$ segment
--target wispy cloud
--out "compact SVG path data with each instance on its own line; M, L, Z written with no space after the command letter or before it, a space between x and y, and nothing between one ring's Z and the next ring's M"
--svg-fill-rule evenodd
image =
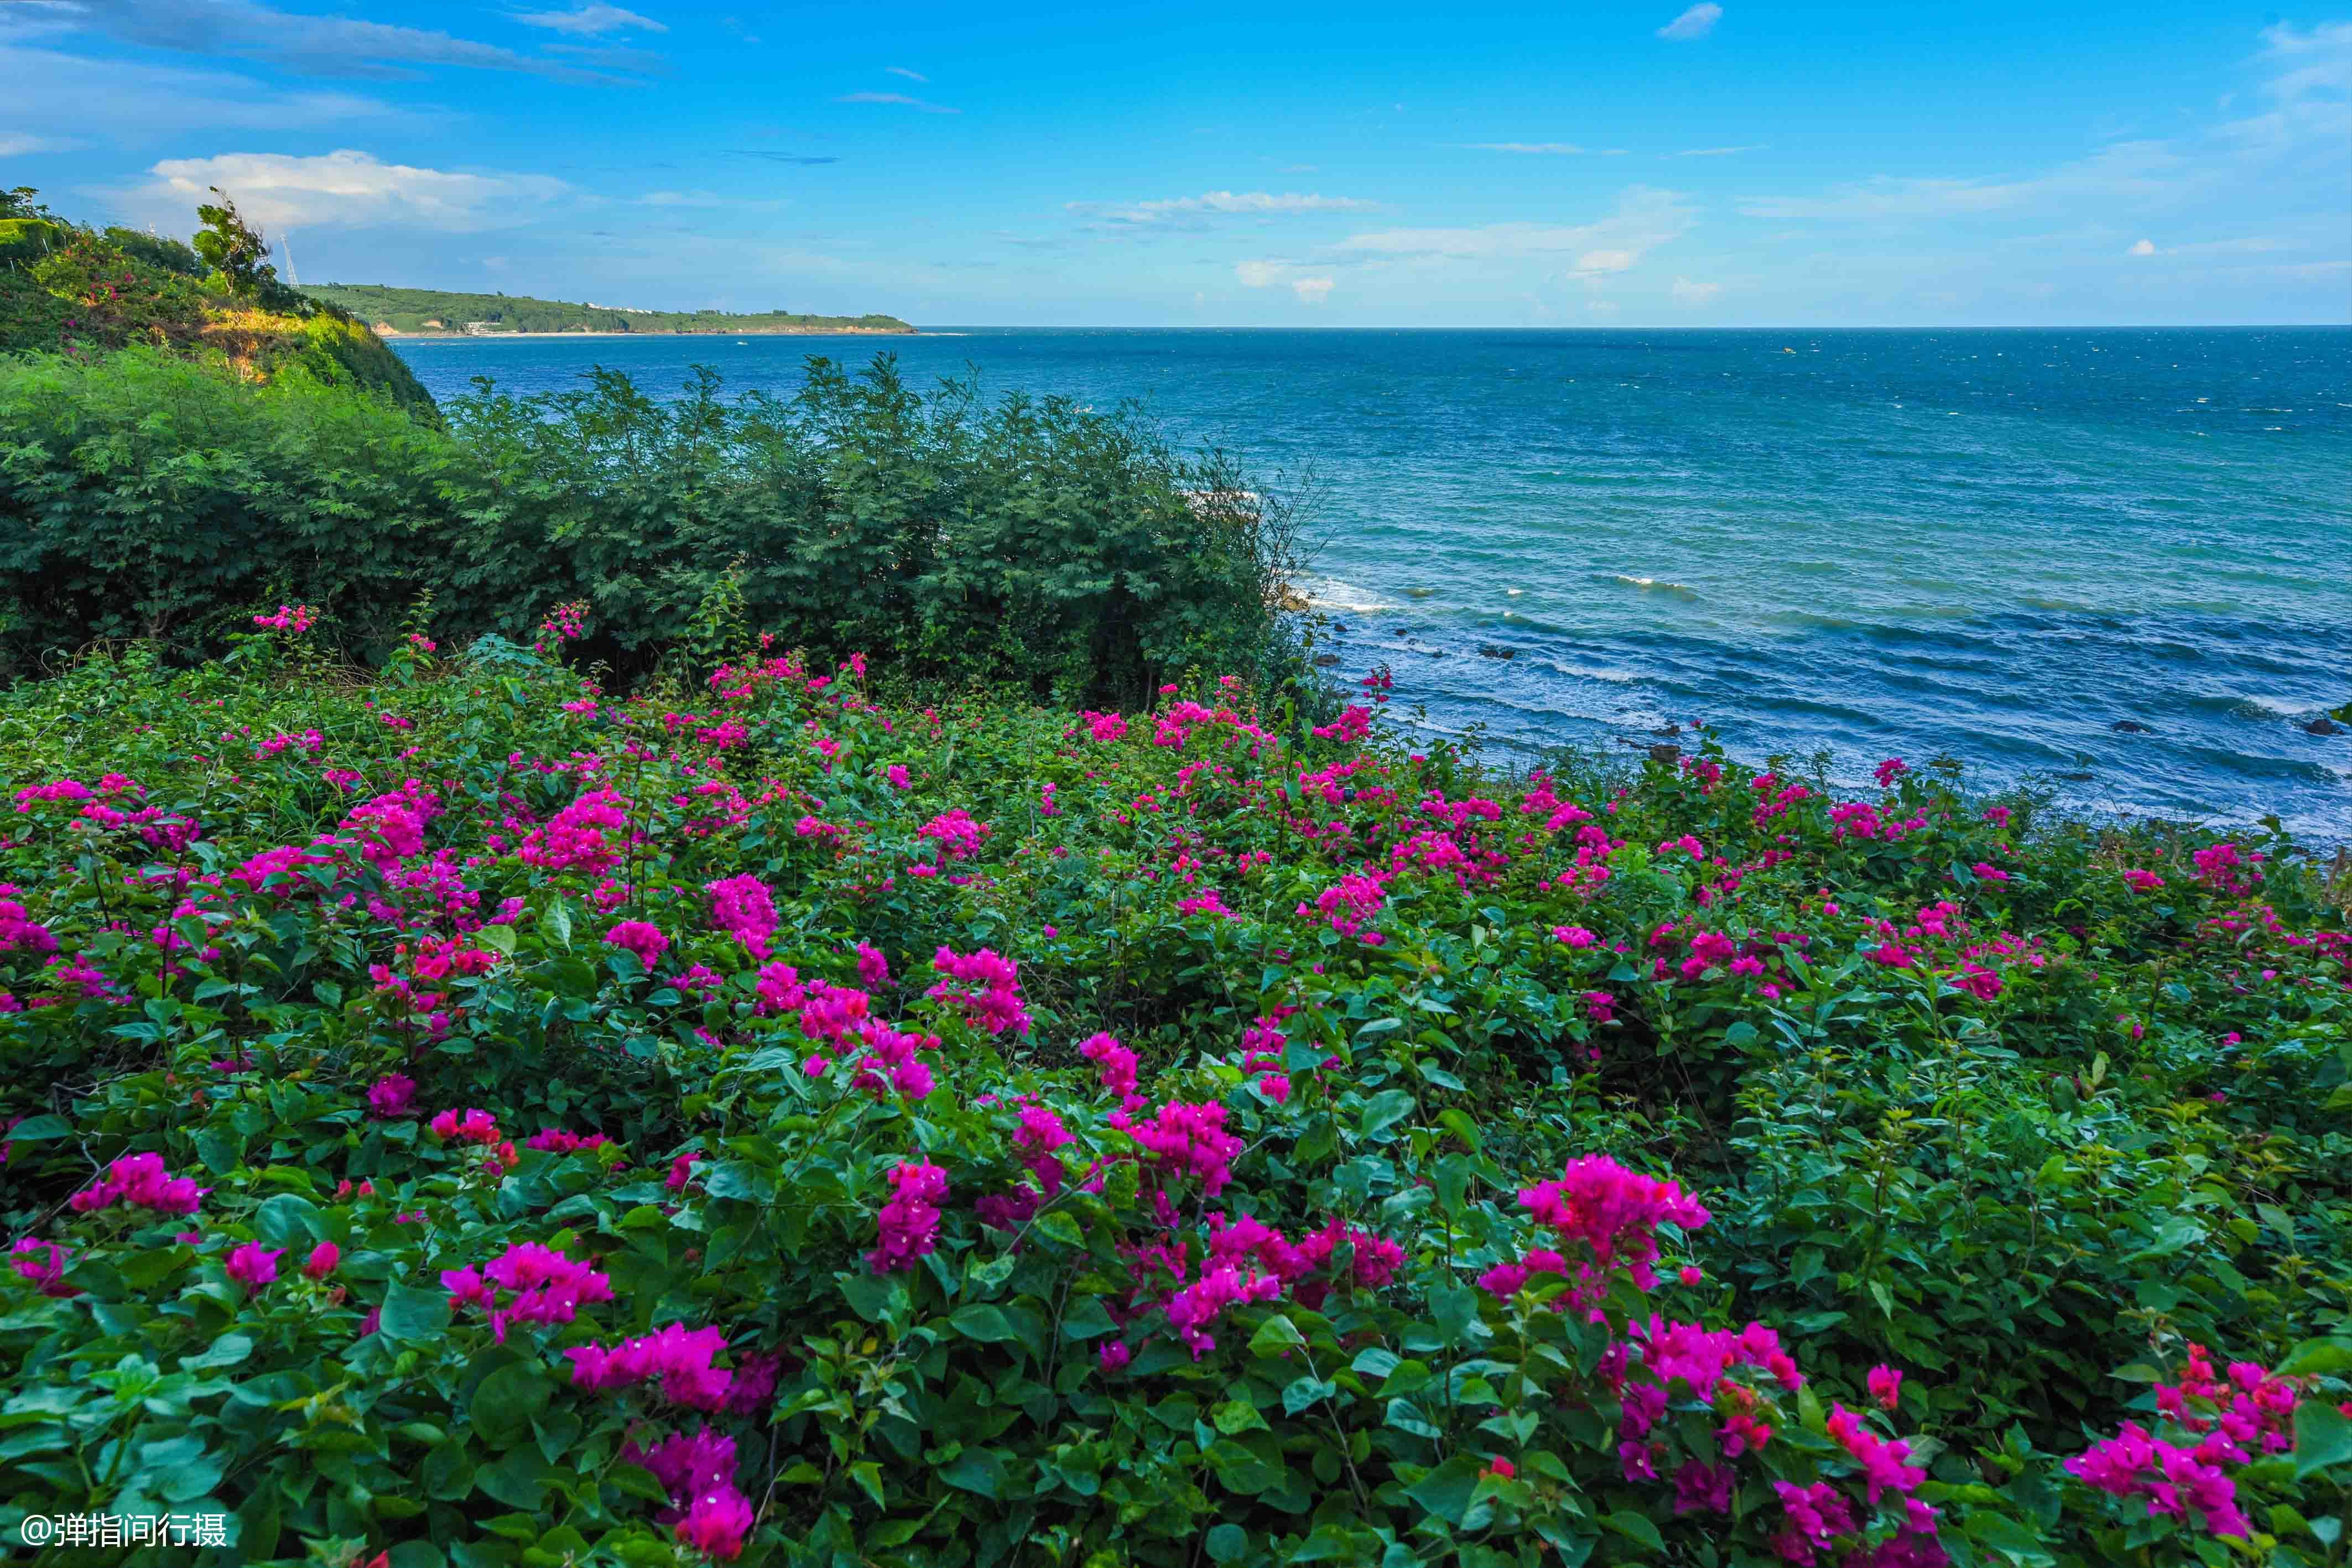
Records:
M2189 162L2169 145L2156 141L2116 143L2089 157L2034 175L2009 178L1879 177L1843 185L1815 196L1753 196L1740 200L1738 209L1744 215L1769 219L1925 219L2049 209L2092 198L2130 198L2143 201L2172 193L2192 172Z
M440 66L526 73L572 82L619 85L628 78L437 31L335 16L319 16L278 10L253 0L79 0L68 12L78 30L99 32L145 47L201 55L258 59L314 75L389 78L415 75L417 67Z
M1236 263L1235 275L1244 287L1258 288L1288 287L1302 304L1318 307L1328 299L1335 286L1335 279L1328 275L1306 273L1296 263L1265 259L1254 259Z
M1694 5L1656 31L1660 38L1679 41L1697 39L1706 37L1723 14L1723 6L1709 0Z
M1690 149L1680 151L1670 155L1680 158L1728 156L1764 150L1768 144L1744 144L1738 145Z
M576 36L594 37L616 31L628 30L664 33L669 31L664 24L607 3L584 4L567 11L520 12L509 14L509 19L520 24Z
M0 157L22 156L33 153L68 151L84 145L79 141L0 132Z
M1678 237L1689 229L1694 216L1679 193L1635 186L1622 194L1615 214L1580 225L1516 221L1472 227L1394 229L1355 234L1339 242L1337 250L1359 256L1481 261L1533 257L1565 257L1570 276L1591 278L1631 269L1650 250Z
M264 131L279 134L362 121L388 122L408 118L410 113L373 98L339 89L283 90L236 71L85 57L55 50L0 46L0 80L7 83L5 113L10 120L38 127L71 126L117 141L198 130L206 132ZM39 151L61 150L55 138L38 134Z
M778 151L746 149L730 150L730 156L751 158L781 164L801 166L817 166L833 164L840 161L836 155L801 155Z
M563 181L540 174L463 172L383 162L365 152L343 150L315 157L251 152L160 162L151 169L152 183L129 193L132 205L167 213L178 222L215 186L233 195L245 214L267 228L404 226L463 233L530 222L541 204L573 193Z
M1378 210L1380 204L1371 201L1315 193L1212 191L1202 195L1121 204L1075 202L1066 204L1066 210L1097 216L1116 224L1142 225L1223 216L1255 216Z
M1580 145L1562 142L1486 142L1464 144L1467 149L1515 154L1536 155L1571 155L1583 153L1586 150Z
M896 75L916 82L928 85L930 79L927 76L909 68L897 66L885 68L887 74Z
M1671 287L1671 295L1676 303L1691 307L1702 306L1713 300L1720 292L1722 285L1716 282L1702 282L1677 276Z
M840 103L889 105L911 108L924 113L938 114L961 114L961 109L936 104L907 95L892 92L860 91L836 97L834 101Z
M2158 251L2152 241L2143 237L2129 247L2126 255L2136 256L2149 256L2157 255Z

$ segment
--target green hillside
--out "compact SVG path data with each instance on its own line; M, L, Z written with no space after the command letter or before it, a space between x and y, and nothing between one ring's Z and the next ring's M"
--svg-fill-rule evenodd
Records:
M296 293L277 280L274 269L261 263L264 242L236 217L233 204L203 207L194 245L118 226L100 230L51 214L29 187L0 192L0 353L88 353L140 345L206 363L240 381L270 382L293 370L321 384L365 390L430 423L438 421L432 399L402 361L347 310Z
M915 330L908 322L883 314L841 317L787 312L652 311L499 294L467 293L374 285L330 284L304 289L310 298L336 306L370 323L403 333L463 332L474 322L499 332L800 333L908 333Z

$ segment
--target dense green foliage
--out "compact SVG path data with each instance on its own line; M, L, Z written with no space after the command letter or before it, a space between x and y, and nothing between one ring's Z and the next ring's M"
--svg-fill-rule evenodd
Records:
M468 323L480 322L505 332L759 333L844 331L908 333L915 329L895 317L871 313L852 318L782 311L638 310L516 296L356 284L329 284L307 287L304 292L373 323L380 323L404 333L463 331Z
M1278 674L1290 660L1276 616L1291 547L1286 515L1247 492L1222 457L1182 458L1131 414L1097 415L1061 399L982 403L968 385L919 394L883 359L860 378L819 360L797 396L727 399L707 373L681 401L659 403L609 371L577 392L524 399L482 392L451 401L443 432L306 376L240 383L158 351L0 361L0 674L23 672L97 638L165 638L184 653L216 650L255 600L306 601L330 613L346 651L373 660L391 651L412 593L434 595L437 632L464 639L492 630L521 640L555 602L589 601L601 631L592 652L636 674L667 653L714 655L730 625L789 625L813 649L887 651L908 675L1015 681L1042 695L1132 703L1190 664Z
M1287 736L1231 680L1123 719L991 698L919 711L872 706L858 664L822 678L772 653L623 704L552 661L496 641L453 659L411 643L373 679L327 663L299 608L221 664L168 673L142 649L0 695L0 771L19 789L0 834L0 1108L15 1124L0 1195L23 1244L0 1281L0 1512L226 1511L235 1542L198 1561L439 1563L1123 1563L2058 1565L2342 1563L2351 1454L2350 946L2339 899L2273 835L2226 840L2043 823L1892 765L1866 801L1697 755L1622 777L1501 779L1444 747L1416 755L1352 711L1318 735ZM2246 1362L2237 1412L2163 1509L2114 1433L2129 1421L2190 1452L2211 1409L2192 1341Z

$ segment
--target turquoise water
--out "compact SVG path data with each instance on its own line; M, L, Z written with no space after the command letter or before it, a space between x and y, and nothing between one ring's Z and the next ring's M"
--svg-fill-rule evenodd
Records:
M1703 716L1740 757L1835 751L1840 776L1859 780L1882 756L1958 756L1981 783L2056 774L2066 800L2095 811L2242 821L2273 811L2306 835L2352 839L2352 736L2314 737L2300 726L2352 697L2352 329L2033 331L1435 331L982 330L887 340L917 382L976 367L989 388L1067 393L1097 406L1139 398L1173 435L1234 450L1265 488L1311 469L1320 492L1314 596L1343 625L1341 674L1391 664L1398 708L1423 704L1431 727L1515 747L1647 738L1652 727ZM595 362L626 371L649 391L674 391L694 361L716 366L732 387L791 391L812 348L862 361L877 345L856 340L414 341L399 350L437 396L486 374L513 392L562 388Z

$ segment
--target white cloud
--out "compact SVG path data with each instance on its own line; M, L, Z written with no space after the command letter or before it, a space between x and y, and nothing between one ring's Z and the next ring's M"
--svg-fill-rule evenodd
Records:
M929 79L927 76L907 68L893 66L885 68L887 74L893 74L928 86Z
M652 192L638 199L641 204L661 207L715 207L726 204L726 198L707 190L679 191L665 189Z
M1281 172L1286 173L1312 173L1319 172L1318 166L1308 164L1294 164L1282 167Z
M2130 246L2126 254L2135 256L2147 256L2158 254L2157 248L2149 239L2142 238Z
M1558 142L1531 143L1528 142L1491 142L1465 144L1469 149L1517 154L1543 155L1569 155L1581 153L1586 150L1579 145Z
M572 36L593 37L621 30L632 30L665 33L669 29L663 24L611 4L591 3L568 11L527 12L511 14L510 19L522 25L548 29Z
M1095 214L1120 224L1141 225L1218 216L1268 216L1315 213L1377 210L1379 204L1370 201L1314 193L1213 191L1200 195L1118 204L1081 202L1065 204L1068 211Z
M1733 155L1756 151L1765 150L1767 144L1744 144L1683 150L1671 155L1677 157L1710 157Z
M1721 284L1714 282L1700 282L1678 276L1674 281L1671 290L1672 297L1679 304L1695 307L1708 303L1721 291Z
M934 114L961 114L961 109L937 104L907 95L892 92L860 91L837 97L834 101L840 103L893 105L913 108L921 112Z
M1706 37L1723 13L1723 6L1706 0L1702 3L1693 5L1670 22L1657 30L1657 36L1662 38L1677 41L1696 39Z
M1339 242L1339 250L1371 256L1476 260L1559 256L1575 256L1574 273L1587 277L1629 269L1649 250L1680 236L1691 225L1691 212L1677 193L1636 186L1622 193L1616 213L1591 223L1575 225L1521 222L1495 224L1476 227L1395 229L1356 234Z
M1297 264L1280 260L1251 259L1237 263L1234 269L1237 279L1245 287L1253 288L1288 287L1301 303L1311 306L1324 304L1336 284L1329 275L1309 275L1303 272Z
M452 232L470 232L528 222L536 205L565 194L572 188L553 177L531 174L457 172L383 162L365 152L345 150L311 157L263 153L230 153L205 159L165 160L152 167L152 183L129 194L134 205L167 211L179 222L216 186L232 195L246 214L265 228L405 226Z

